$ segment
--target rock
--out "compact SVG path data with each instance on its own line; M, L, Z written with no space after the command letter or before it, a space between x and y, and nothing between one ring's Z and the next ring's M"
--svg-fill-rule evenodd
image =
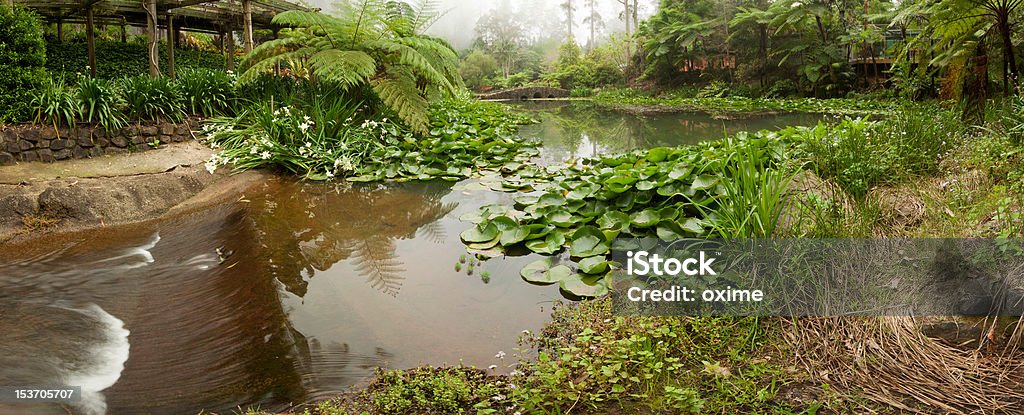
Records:
M89 152L87 148L76 146L71 151L73 159L74 158L80 159L89 157Z
M55 139L57 140L52 140L49 148L54 151L58 151L60 150L69 148L74 145L72 140L67 139Z
M39 130L39 136L38 136L40 140L48 140L57 138L57 131L52 128L43 128Z
M111 144L115 146L120 148L124 148L128 146L129 144L128 137L118 135L110 139Z
M12 153L17 153L23 151L18 143L8 143L5 147L5 151Z
M155 126L150 125L148 126L144 126L140 129L141 135L148 137L150 137L158 135L158 128Z
M22 130L19 135L21 139L31 142L38 142L41 138L40 129L33 126L33 127L26 128Z
M125 154L129 153L129 151L123 148L113 147L108 147L104 149L105 156L106 155L118 155Z
M101 147L93 147L88 149L88 153L89 157L102 157L104 154L104 149Z
M147 138L142 136L136 136L131 139L132 144L138 145L142 145L146 143L147 142Z
M37 152L35 151L27 151L29 152L24 152L20 154L20 160L26 162L30 162L39 161L39 156Z
M164 124L159 127L159 134L162 135L170 135L175 134L175 126L171 124Z
M28 141L27 141L22 140L18 142L18 145L21 151L26 151L32 149L36 145Z
M5 152L0 152L0 165L11 165L16 163L16 159L15 158L12 154Z
M83 147L92 147L96 144L95 143L92 136L87 136L89 137L80 137L77 141L77 145Z
M64 160L68 159L72 157L72 151L69 149L65 149L57 151L53 152L53 157L57 160Z
M37 151L39 156L39 160L43 162L53 162L56 160L53 153L50 149L41 149Z

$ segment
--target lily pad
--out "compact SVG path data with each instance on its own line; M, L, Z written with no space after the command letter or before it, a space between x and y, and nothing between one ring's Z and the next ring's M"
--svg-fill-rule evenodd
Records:
M591 226L584 226L579 229L572 235L570 245L570 255L577 257L587 257L606 254L610 248L609 244L604 234L598 228Z
M643 228L654 226L662 219L658 212L652 209L645 209L633 215L631 219L632 225Z
M478 224L462 232L460 236L464 242L471 243L480 243L492 241L498 237L499 229L493 223L486 221Z
M599 274L604 272L607 270L610 263L604 256L595 256L582 259L578 264L580 271L587 274Z
M543 239L537 239L531 240L526 243L526 247L532 251L537 253L550 255L561 250L565 242L565 237L562 231L552 231L546 235Z
M529 264L521 270L521 276L527 281L540 284L550 284L559 282L576 275L569 267L562 265L551 267L552 263L551 259L542 259Z
M577 275L572 278L567 278L560 281L560 289L570 293L579 297L598 297L608 294L608 289L607 284L603 275L581 277Z

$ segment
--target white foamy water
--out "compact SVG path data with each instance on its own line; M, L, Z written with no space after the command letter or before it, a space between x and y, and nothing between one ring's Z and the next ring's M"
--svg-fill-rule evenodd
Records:
M129 356L129 331L124 326L123 321L108 313L99 306L93 304L81 309L73 309L95 319L99 324L97 329L103 331L102 340L90 346L90 350L86 351L83 361L75 370L65 374L63 380L63 384L71 386L80 386L82 390L82 400L76 404L78 410L87 415L105 415L107 410L107 403L102 391L114 385L120 377Z
M127 264L121 267L125 269L133 269L148 265L156 261L150 250L154 248L161 239L159 233L156 233L149 242L140 246L131 248L125 253L121 255L105 259L98 262L106 262L138 256L142 256L142 262Z

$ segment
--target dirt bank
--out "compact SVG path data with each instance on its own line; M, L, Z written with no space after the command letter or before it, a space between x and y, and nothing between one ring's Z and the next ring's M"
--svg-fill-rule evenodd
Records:
M209 173L203 164L212 152L200 144L192 142L180 144L141 154L106 157L49 164L27 163L0 168L0 242L27 239L45 233L76 231L89 228L140 222L175 213L192 210L228 200L265 177L255 172L229 176L226 172Z

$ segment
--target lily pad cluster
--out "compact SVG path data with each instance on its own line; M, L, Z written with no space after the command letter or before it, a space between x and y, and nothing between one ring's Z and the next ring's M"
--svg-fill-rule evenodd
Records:
M458 181L482 171L502 171L513 174L539 154L538 143L523 142L516 136L519 126L533 121L497 103L474 101L448 101L432 107L430 116L431 128L427 136L419 137L409 135L391 138L390 145L382 147L372 155L359 174L347 180L357 182L365 182L385 180L401 181L441 179L451 181Z
M616 156L585 160L584 164L544 169L548 173L547 180L525 179L520 176L505 178L507 189L529 191L514 197L515 206L489 205L464 215L461 219L475 224L461 234L469 252L483 256L495 256L521 248L535 253L571 259L560 264L549 258L534 263L522 270L522 278L535 283L559 283L563 290L579 296L598 296L606 293L609 285L606 277L615 266L609 259L612 241L619 237L656 237L664 240L713 235L716 204L728 192L723 184L728 165L739 160L729 154L738 151L760 151L767 160L782 161L787 144L769 133L750 136L742 135L734 139L694 146L654 148ZM523 174L534 175L538 169L525 169Z

